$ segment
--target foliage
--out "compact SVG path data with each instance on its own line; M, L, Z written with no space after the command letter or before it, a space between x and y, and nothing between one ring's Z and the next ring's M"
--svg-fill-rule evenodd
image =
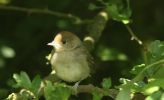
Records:
M15 98L13 97L19 98L23 98L21 99L25 100L29 98L33 98L37 99L39 95L39 93L38 95L41 83L41 79L39 75L36 75L34 79L31 81L29 77L26 73L27 72L20 72L20 76L19 74L14 74L13 77L16 82L17 83L13 84L13 87L16 88L22 88L20 92L21 93L16 94L18 93L12 93L12 94L8 96L8 100L12 100Z
M68 99L72 92L70 88L71 87L69 87L65 84L60 83L59 85L59 83L55 83L54 85L49 81L47 81L44 91L44 95L46 100L51 100L55 99L56 100L68 100Z
M42 99L51 100L69 100L79 99L85 100L85 98L90 100L90 96L82 94L78 91L72 88L72 84L63 82L54 82L51 80L45 80L45 75L48 75L51 71L50 65L46 64L45 56L52 50L45 45L51 41L56 33L62 30L68 30L76 33L81 38L87 35L92 30L93 35L90 35L97 41L91 41L96 44L94 49L92 52L95 63L94 67L96 71L91 78L84 80L89 84L94 84L94 86L88 87L91 85L84 85L89 88L82 89L87 94L91 94L93 100L109 99L124 100L163 100L164 98L164 42L162 41L163 37L163 31L164 21L162 16L163 12L162 8L164 7L161 2L157 2L154 0L137 1L123 0L97 0L93 1L87 0L46 0L48 1L28 0L24 1L18 0L0 0L0 56L0 99L15 100L38 100ZM130 32L131 37L139 43L143 42L143 45L136 44L130 41L128 31ZM131 23L133 18L133 22L131 25L138 34L136 34L126 25ZM82 87L83 82L79 85L78 90ZM142 42L137 36L141 37ZM103 20L101 14L105 17ZM50 59L48 55L46 59ZM11 78L13 74L13 80ZM55 79L57 78L51 77L51 78ZM44 77L42 80L41 76ZM121 24L123 23L125 27Z
M111 18L117 21L120 21L124 23L124 24L128 24L130 21L130 17L132 12L131 11L130 7L129 0L106 0L108 1L100 0L96 0L99 1L103 6L100 7L95 5L96 4L90 3L89 8L91 10L99 9L100 8L104 8L106 9L108 13ZM122 3L125 2L127 3Z
M136 76L131 80L127 82L123 82L125 83L121 86L119 86L120 90L120 91L117 97L117 100L123 100L122 97L125 100L130 100L130 94L134 94L136 92L143 93L143 95L145 95L146 100L162 100L163 98L163 92L164 86L163 82L164 82L163 76L164 76L162 72L164 71L164 65L163 67L164 61L164 55L163 57L164 49L164 42L162 42L158 40L156 40L149 45L147 49L146 55L147 61L150 63L144 62L145 63L140 65L134 66L131 72ZM146 78L146 81L143 79Z

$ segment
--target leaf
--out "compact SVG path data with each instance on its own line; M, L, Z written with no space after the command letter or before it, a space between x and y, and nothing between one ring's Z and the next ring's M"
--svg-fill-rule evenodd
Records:
M0 0L0 5L6 5L10 3L12 1L10 0Z
M124 88L121 90L120 91L117 96L116 99L117 100L131 100L130 97L130 88Z
M161 100L164 100L164 91L161 96Z
M135 75L139 73L139 71L140 73L142 69L145 68L145 64L142 64L134 66L132 70L130 72Z
M17 83L16 84L14 87L19 88L17 87L27 88L25 89L30 89L31 85L31 81L29 77L26 72L21 71L19 76L19 74L14 74L13 77Z
M112 18L113 19L117 21L120 21L124 23L125 24L129 23L130 17L132 12L129 5L129 0L126 0L126 4L124 4L123 0L109 0L108 2L107 11Z
M145 100L163 100L162 96L162 92L160 91L158 91L154 93L148 96L147 96Z
M130 82L130 80L125 78L120 78L120 80L119 81L124 84L128 84L126 83Z
M120 21L124 23L124 24L128 24L130 22L130 18L132 13L131 8L130 10L129 0L106 0L107 1L101 0L97 0L99 3L100 4L104 6L98 6L92 3L90 3L88 9L90 10L94 10L100 8L104 8L102 9L106 8L106 10L111 18L117 21Z
M151 45L148 45L147 50L146 56L147 60L147 63L145 64L149 65L157 62L161 60L164 60L164 42L158 41L160 40L156 40L153 42L149 44ZM164 74L160 72L162 71L160 70L163 70L163 64L158 64L160 65L155 65L155 67L149 68L146 72L147 75L150 79L150 77L154 77L154 74L156 74L155 78L156 77L164 77Z
M13 58L15 55L15 50L14 52L13 48L6 46L2 46L0 49L0 53L4 56L2 57L9 58Z
M31 89L30 89L36 96L37 94L41 84L41 80L42 81L39 75L36 75L34 79L32 81Z
M150 48L148 48L150 53L155 57L159 57L161 56L163 55L160 55L164 53L164 44L161 44L163 43L158 40L155 40L157 41L152 42L149 47Z
M111 86L111 78L104 78L102 83L101 84L104 89L109 89Z
M37 98L33 95L34 94L29 91L24 89L23 89L18 93L12 93L4 100L38 100L38 98Z
M44 95L46 100L54 100L52 99L56 97L52 92L55 90L51 82L48 81L44 89Z
M99 93L98 93L95 91L93 91L92 94L93 96L93 100L101 100L103 96L103 94Z
M71 89L64 84L60 83L57 83L53 85L50 81L47 81L47 83L44 89L44 95L46 99L47 100L68 100L69 96L70 96L72 91L71 90Z
M162 77L164 77L164 65L159 65L159 69L158 67L157 72L156 70L152 77L154 79L158 79Z
M147 47L148 51L146 57L147 55L148 64L154 63L156 61L162 59L164 59L164 42L158 41L160 40L155 40L154 42L150 43L151 44Z
M143 88L143 92L148 95L148 94L152 94L153 92L157 91L161 88L164 89L164 83L163 85L164 81L164 80L162 77L161 79L157 79L150 82Z

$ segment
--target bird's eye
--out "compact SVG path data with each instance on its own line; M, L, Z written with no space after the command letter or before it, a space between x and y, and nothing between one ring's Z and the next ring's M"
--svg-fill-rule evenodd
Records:
M62 44L66 44L66 42L68 41L64 40L63 39Z

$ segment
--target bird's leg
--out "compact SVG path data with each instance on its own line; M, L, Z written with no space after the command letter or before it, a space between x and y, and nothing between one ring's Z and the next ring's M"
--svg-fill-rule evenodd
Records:
M75 94L76 96L78 92L77 89L79 85L82 80L81 80L77 82L76 82L72 88L73 88Z

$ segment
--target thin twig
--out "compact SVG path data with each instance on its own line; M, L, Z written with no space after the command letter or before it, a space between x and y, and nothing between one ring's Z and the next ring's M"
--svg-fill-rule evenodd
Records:
M130 27L126 24L124 24L127 29L129 32L131 36L131 40L136 40L141 46L143 44L141 40L136 36Z
M50 15L64 18L68 18L73 19L78 22L82 22L80 18L76 16L71 14L67 14L63 13L50 10L46 9L31 8L27 8L12 6L0 6L0 9L7 10L20 11L30 13L30 14L35 13L42 14L46 14Z

